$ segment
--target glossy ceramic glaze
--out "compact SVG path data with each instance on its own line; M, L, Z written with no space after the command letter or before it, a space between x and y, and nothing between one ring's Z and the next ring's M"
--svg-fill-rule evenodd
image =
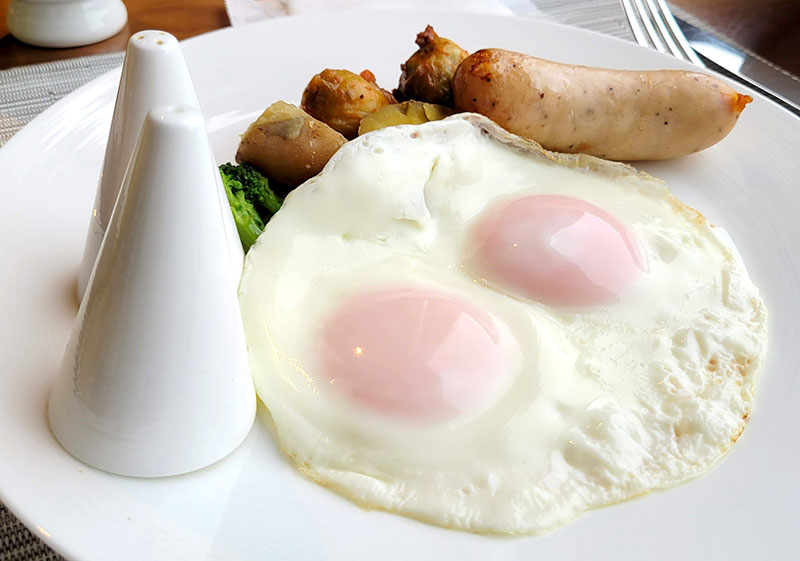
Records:
M21 41L40 47L61 48L82 46L98 42L117 34L127 23L127 10L121 0L11 0L8 13L8 25L10 33Z
M168 104L183 104L193 107L198 107L197 97L179 44L175 37L165 32L156 30L146 30L132 35L129 40L118 90L102 169L97 186L94 205L88 214L89 224L78 282L79 298L83 295L105 232L145 116L154 106ZM226 216L225 223L230 243L233 272L241 271L243 254L232 218ZM220 189L220 197L226 201L224 191Z
M369 512L308 481L283 457L260 420L239 449L208 468L182 476L150 480L121 477L88 468L64 451L49 432L45 413L47 396L75 318L74 285L119 74L102 77L45 112L0 150L0 169L4 178L0 211L0 306L3 312L0 352L4 366L0 374L0 499L39 536L71 560L92 561L147 559L151 561L280 559L285 560L471 560L540 559L613 561L695 559L795 559L797 550L796 515L800 492L796 483L800 460L796 415L800 394L800 328L800 200L798 196L800 120L756 94L732 133L717 147L677 160L639 165L668 182L677 195L730 233L770 309L771 347L748 428L721 464L699 480L590 513L544 538L494 538L445 530L382 512ZM531 20L436 12L341 13L316 17L288 18L217 32L184 43L184 51L218 162L232 160L241 131L269 104L279 99L297 103L310 77L326 67L372 70L383 87L393 87L400 74L399 66L414 50L413 37L428 24L469 50L497 46L567 62L623 68L688 68L684 63L634 45L576 29ZM37 212L18 213L23 206Z
M185 105L157 106L147 115L83 300L49 399L49 424L60 443L73 455L93 466L119 474L153 477L189 472L215 462L235 449L249 432L255 413L255 401L237 295L238 276L231 269L224 213L229 212L219 199L216 167L211 155L203 120L198 110Z

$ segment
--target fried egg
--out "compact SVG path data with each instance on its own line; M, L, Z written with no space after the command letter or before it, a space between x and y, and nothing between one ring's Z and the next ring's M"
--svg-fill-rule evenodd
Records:
M766 347L766 308L743 267L702 216L673 197L664 184L624 165L578 155L557 155L508 133L481 116L464 113L435 123L382 129L345 144L320 174L292 192L247 256L240 297L255 384L281 449L310 479L330 487L365 508L382 509L446 527L486 533L543 533L584 512L703 474L725 454L745 426Z

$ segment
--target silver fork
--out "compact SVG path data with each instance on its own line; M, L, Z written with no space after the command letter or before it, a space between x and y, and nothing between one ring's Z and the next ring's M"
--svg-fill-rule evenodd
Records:
M664 0L620 0L635 38L638 44L653 48L663 53L672 55L677 58L689 61L701 67L705 66L688 42L678 25L668 6Z

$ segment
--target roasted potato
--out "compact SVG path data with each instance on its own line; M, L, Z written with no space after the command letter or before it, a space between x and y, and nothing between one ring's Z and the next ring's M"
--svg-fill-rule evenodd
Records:
M438 105L416 101L407 101L402 103L385 106L369 114L362 119L359 129L359 135L375 130L390 126L406 124L421 124L431 121L443 119L455 113L454 109Z
M468 56L468 52L449 39L438 36L429 24L424 31L418 34L415 42L420 47L401 67L401 74L398 87L393 93L398 101L407 100L416 100L448 106L452 106L452 92L451 83L454 72L462 60Z
M302 95L301 106L308 114L325 123L349 139L357 137L359 124L363 117L379 108L395 102L392 95L378 86L372 73L366 69L359 75L347 70L325 69L311 79Z
M269 179L289 188L293 188L317 174L324 166L335 152L346 142L345 138L325 124L311 117L297 107L279 100L267 108L257 120L250 125L241 138L236 157L237 163L249 163L263 172Z

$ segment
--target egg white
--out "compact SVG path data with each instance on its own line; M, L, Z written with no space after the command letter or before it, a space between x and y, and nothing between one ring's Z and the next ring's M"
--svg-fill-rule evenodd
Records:
M757 374L766 349L766 308L744 269L701 216L672 197L665 185L622 165L582 156L558 156L505 132L478 115L460 115L438 122L379 130L347 143L319 175L293 192L247 256L240 297L256 390L270 413L281 448L311 478L335 489L365 507L385 509L447 527L490 533L540 533L560 525L589 508L605 505L697 476L716 463L742 431L750 411ZM374 289L400 286L428 287L463 297L486 311L509 336L507 366L511 374L507 392L488 409L445 422L417 422L369 411L319 383L318 330L345 299ZM496 287L472 273L463 260L470 244L469 229L482 212L501 201L533 194L558 194L585 200L616 216L636 234L647 259L647 269L617 304L578 308L548 306Z

